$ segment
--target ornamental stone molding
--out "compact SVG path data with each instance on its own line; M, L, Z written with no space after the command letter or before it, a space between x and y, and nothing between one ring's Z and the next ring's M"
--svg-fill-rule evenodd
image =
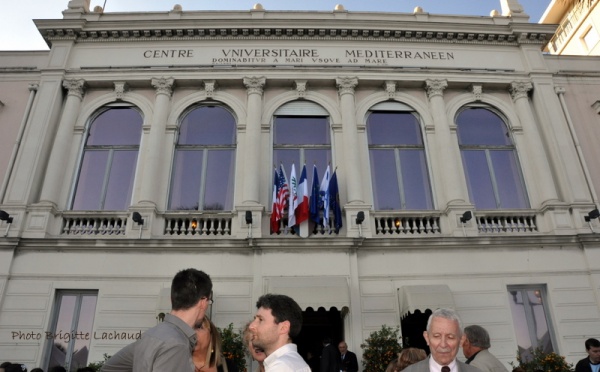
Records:
M358 84L358 78L356 77L338 77L340 78L336 78L336 87L337 85L339 95L341 96L345 94L351 94L353 95L355 91L355 88Z
M295 87L298 97L302 98L305 97L307 90L307 88L308 84L306 80L297 80L294 82L295 86Z
M481 101L482 97L483 89L482 85L477 84L473 84L472 86L471 84L471 88L474 98L475 101Z
M71 96L75 96L79 98L79 99L83 99L83 97L85 93L86 85L86 81L83 79L71 79L67 80L63 80L63 87L68 90L68 95Z
M396 82L392 81L386 81L383 86L383 87L389 98L394 98L396 94Z
M209 97L213 97L217 88L217 84L216 80L204 80L203 82L206 96Z
M158 95L163 94L168 96L171 97L172 93L172 89L174 85L175 81L174 78L153 78L151 81L152 86L156 89L156 94Z
M528 96L528 92L533 89L533 86L531 82L527 81L516 81L511 83L509 90L512 98L514 102L515 101L521 98L527 98Z
M243 84L247 89L247 93L248 95L253 94L257 94L262 95L263 93L264 87L266 83L266 78L264 77L245 77L243 80Z
M116 97L117 100L121 100L123 99L125 94L128 89L128 86L126 82L114 82L114 90Z
M29 91L37 92L37 91L39 88L39 84L32 83L31 85L30 83L28 87Z
M435 80L427 79L425 82L425 86L428 98L431 99L432 97L439 96L443 96L443 91L447 88L448 84L446 79Z
M554 89L556 94L558 95L565 94L566 90L563 86L555 86Z

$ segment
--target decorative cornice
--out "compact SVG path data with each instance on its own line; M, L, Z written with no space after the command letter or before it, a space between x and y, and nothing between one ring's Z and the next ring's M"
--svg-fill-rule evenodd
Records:
M68 90L68 95L78 97L79 99L83 99L84 94L85 94L86 82L84 79L71 79L69 80L64 80L63 83L63 87Z
M247 93L248 95L253 94L257 94L262 95L263 93L263 89L266 83L266 78L264 77L247 77L243 79L243 83L247 89Z
M174 85L175 80L172 78L153 78L151 81L152 86L156 89L156 93L157 95L162 94L166 95L170 97L171 97L172 93L172 89Z
M514 102L515 101L521 98L527 98L528 96L528 92L533 89L533 86L531 82L527 81L516 81L511 83L509 90L512 98Z
M260 27L254 28L159 28L127 29L118 28L110 30L102 29L80 29L72 27L59 28L53 27L39 30L47 41L60 40L76 40L77 42L122 41L138 42L143 41L173 41L210 39L211 40L266 40L270 39L285 40L344 40L402 42L488 44L514 45L519 44L535 44L544 45L553 34L553 31L541 32L514 31L510 30L494 32L460 32L441 30L406 30L359 28L267 28Z
M358 78L354 77L338 77L340 78L336 78L336 87L337 85L339 95L341 96L345 94L354 94L355 88L358 84Z
M431 99L432 97L439 96L443 96L443 92L447 87L448 85L447 80L433 80L427 79L425 82L425 86L427 93L428 98Z

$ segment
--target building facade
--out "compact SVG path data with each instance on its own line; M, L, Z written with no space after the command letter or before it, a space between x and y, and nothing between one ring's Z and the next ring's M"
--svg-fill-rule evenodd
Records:
M493 353L507 364L534 346L556 351L573 363L585 354L583 340L600 334L599 252L597 201L600 179L595 143L598 137L600 84L597 57L550 56L541 53L558 26L530 23L517 1L505 1L503 14L481 17L433 15L416 9L414 14L351 12L339 7L330 12L277 12L255 7L250 11L218 12L173 10L153 13L104 13L84 0L71 0L61 19L34 21L51 47L48 52L0 52L0 171L6 174L1 191L0 254L0 359L44 367L67 363L73 368L115 353L168 313L170 280L177 271L191 266L205 271L213 277L215 302L209 313L217 325L241 328L252 318L257 297L268 292L289 294L305 309L305 326L298 342L301 353L311 350L325 336L344 340L361 357L360 343L383 325L401 327L404 345L422 346L423 320L431 310L444 306L457 308L465 324L480 324L490 331ZM284 213L273 234L271 223L274 169L296 169L298 177L305 163L310 186L315 166L321 180L328 165L337 178L341 214L322 226L312 221L293 229Z
M596 0L586 1L579 1L574 5L570 5L563 1L558 0L553 0L542 17L539 23L550 24L556 24L560 25L544 50L552 54L571 55L600 55L600 1Z

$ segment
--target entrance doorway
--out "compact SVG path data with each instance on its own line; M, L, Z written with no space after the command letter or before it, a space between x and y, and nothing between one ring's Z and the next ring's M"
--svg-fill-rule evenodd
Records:
M309 352L318 361L323 347L322 342L324 338L329 337L335 346L342 340L344 340L344 321L343 316L347 312L342 312L334 307L327 310L320 306L316 311L309 307L303 313L303 324L301 332L294 341L298 347L298 351L302 357L306 360Z
M401 318L401 323L402 343L403 347L413 347L423 349L429 356L430 350L423 336L423 333L426 329L427 322L432 312L432 311L428 309L423 312L417 309L412 313L409 312Z

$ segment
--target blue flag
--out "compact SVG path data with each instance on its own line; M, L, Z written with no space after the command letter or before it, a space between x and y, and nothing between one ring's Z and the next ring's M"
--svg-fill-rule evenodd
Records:
M319 225L321 222L320 210L319 206L320 196L319 194L320 188L317 169L316 165L313 165L313 177L311 187L311 193L309 205L310 207L310 217L313 221Z
M329 188L329 197L330 207L334 217L334 224L335 232L338 233L340 229L341 229L343 225L342 220L342 216L340 202L339 191L336 172L334 171L330 181Z

